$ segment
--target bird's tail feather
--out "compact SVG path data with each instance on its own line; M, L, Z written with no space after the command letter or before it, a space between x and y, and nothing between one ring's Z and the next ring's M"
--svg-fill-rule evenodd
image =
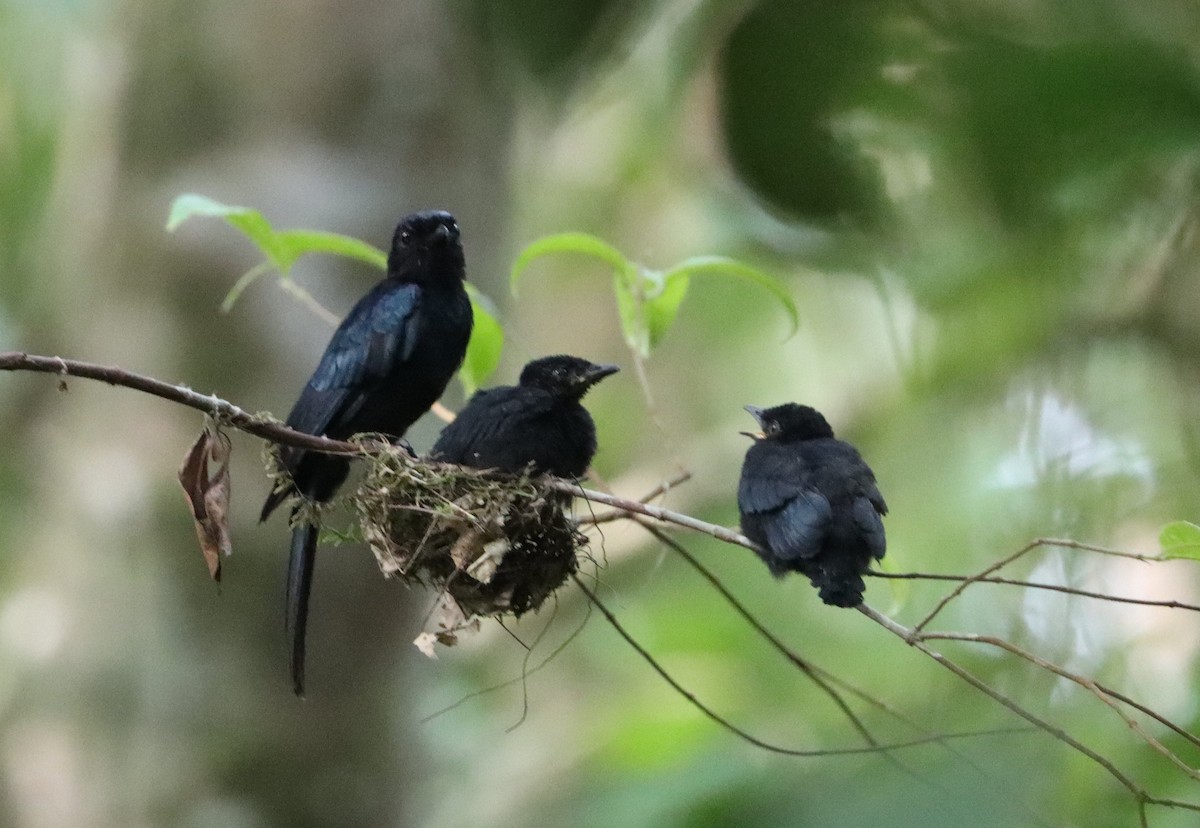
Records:
M315 524L296 526L293 530L288 569L286 605L286 628L290 642L290 670L294 693L299 697L304 697L306 632L309 600L315 563L318 529Z
M851 608L861 604L866 587L862 577L855 569L846 566L820 567L810 575L810 581L819 591L819 596L825 604L846 608Z

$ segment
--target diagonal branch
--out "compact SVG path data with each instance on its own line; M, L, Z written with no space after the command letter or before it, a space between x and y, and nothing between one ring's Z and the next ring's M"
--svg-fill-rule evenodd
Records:
M853 748L811 749L788 748L768 742L753 735L734 724L706 705L668 673L640 643L623 627L615 616L590 588L586 585L578 574L574 573L570 576L577 586L620 636L675 690L707 718L751 744L773 753L799 757L841 756L878 753L927 745L948 738L973 738L982 736L1023 734L1028 732L1024 729L1014 730L1010 728L926 737L900 742Z
M856 607L860 612L969 684L1015 714L1041 729L1086 757L1105 770L1135 798L1140 808L1145 804L1154 804L1200 812L1200 804L1154 797L1117 767L1112 761L1082 743L1061 728L1041 718L993 688L984 681L928 645L922 639L922 633L914 628L905 627L865 604Z
M144 392L204 412L220 422L258 437L278 443L321 452L344 454L361 454L365 449L355 444L331 440L296 431L266 416L251 413L214 395L203 395L183 385L174 385L113 366L103 366L55 356L42 356L16 352L1 352L0 357L0 370L37 372L91 379Z

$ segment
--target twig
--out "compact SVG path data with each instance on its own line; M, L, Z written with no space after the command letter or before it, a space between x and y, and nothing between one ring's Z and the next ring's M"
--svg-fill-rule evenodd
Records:
M1061 728L1039 717L999 692L982 680L922 641L920 632L898 623L865 604L860 604L857 608L860 612L919 651L926 655L993 700L1088 758L1105 770L1119 783L1128 790L1138 803L1154 804L1200 812L1200 804L1154 797L1120 770L1108 759L1080 742Z
M869 754L922 746L947 738L970 738L984 736L1009 735L1029 732L1024 730L1002 729L955 734L943 734L937 737L913 739L901 742L854 748L808 749L787 748L767 742L738 727L703 703L668 673L624 628L615 616L583 582L576 572L571 577L577 586L622 638L675 690L707 718L751 744L773 753L801 757L813 757Z
M864 575L887 579L954 581L958 582L970 580L974 582L1016 586L1026 588L1051 591L1111 602L1176 609L1200 612L1200 606L1178 601L1146 599L1118 596L1066 586L992 576L976 577L954 574L917 572L897 573L878 571L869 571ZM1152 557L1147 560L1157 560Z
M923 630L941 611L951 601L963 593L971 584L984 580L989 576L1028 553L1044 546L1093 552L1099 554L1147 562L1157 562L1161 559L1067 539L1047 538L1036 538L1010 555L990 565L974 575L968 576L944 597L938 603L922 620L912 628L917 632Z
M757 620L727 589L712 572L705 567L681 544L669 536L660 528L642 519L635 521L661 542L676 552L718 591L725 599L761 636L811 680L828 696L869 745L878 747L878 741L849 706L843 697L826 679L821 670L794 652Z
M985 644L1011 653L1043 670L1079 685L1112 709L1121 717L1124 723L1154 749L1162 754L1188 775L1200 781L1200 771L1186 764L1182 759L1156 739L1144 731L1136 720L1124 713L1113 699L1117 698L1108 688L1093 680L1083 677L1003 639L992 636L972 633L940 632L926 633L920 635L921 640L949 640ZM1155 719L1195 745L1200 746L1200 739L1183 728L1145 706L1123 695L1118 700Z
M651 491L639 498L637 502L647 504L686 482L691 479L692 475L691 471L682 471L676 477L658 484ZM614 509L598 514L592 514L579 519L578 524L583 525L596 525L622 519L627 519L631 516L627 511L620 509Z
M144 392L209 414L220 422L248 433L277 443L320 452L339 454L363 454L365 449L360 445L318 437L291 429L282 424L259 415L252 414L216 396L200 394L183 385L173 385L114 366L105 366L57 357L33 355L20 352L2 352L0 356L0 370L18 371L23 370L91 379Z

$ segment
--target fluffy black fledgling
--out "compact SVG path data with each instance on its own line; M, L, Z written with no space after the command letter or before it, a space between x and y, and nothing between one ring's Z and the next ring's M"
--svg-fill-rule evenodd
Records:
M448 212L430 211L409 215L397 225L389 255L387 276L358 301L334 333L318 365L288 417L287 424L298 431L344 440L358 433L377 432L398 439L437 400L463 361L474 318L464 286L465 262L457 222ZM294 528L288 570L286 623L291 636L291 674L295 693L303 696L306 623L319 527L311 525ZM280 456L295 485L277 487L267 498L261 517L264 521L282 501L295 494L320 503L329 500L348 474L348 459L284 447Z
M580 400L594 384L619 370L616 366L595 364L577 357L561 355L541 358L530 362L522 370L518 385L498 387L478 392L453 422L444 429L430 454L431 459L477 468L492 468L519 473L529 467L533 473L548 473L564 477L579 477L586 472L597 447L594 422Z
M861 603L865 587L862 577L873 559L883 558L887 544L881 518L888 510L872 471L852 445L834 438L833 431L823 416L811 407L791 403L764 410L751 406L745 407L760 423L762 434L747 434L756 440L745 456L738 492L742 532L762 548L761 556L776 577L792 569L807 576L826 604L851 608Z

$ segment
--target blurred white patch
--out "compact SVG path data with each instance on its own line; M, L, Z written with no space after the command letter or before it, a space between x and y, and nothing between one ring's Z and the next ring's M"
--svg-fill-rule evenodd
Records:
M30 828L57 828L61 826L89 824L80 787L81 782L79 746L73 734L62 723L25 721L16 723L4 738L0 749L3 759L4 787L12 796L10 804L16 816L16 824Z
M1016 447L1001 459L987 483L994 488L1026 488L1036 484L1052 474L1059 478L1097 478L1123 476L1134 478L1146 485L1152 484L1154 477L1150 459L1136 440L1111 438L1094 427L1076 406L1066 403L1054 394L1026 391L1017 400L1027 412Z
M6 648L33 661L44 662L52 658L60 651L65 640L68 624L68 613L66 603L58 596L46 590L34 588L26 588L13 594L0 607L0 642Z
M90 518L102 525L118 525L126 523L133 515L142 513L150 497L151 483L139 458L118 445L104 447L92 447L81 453L75 465L72 481L76 496Z

